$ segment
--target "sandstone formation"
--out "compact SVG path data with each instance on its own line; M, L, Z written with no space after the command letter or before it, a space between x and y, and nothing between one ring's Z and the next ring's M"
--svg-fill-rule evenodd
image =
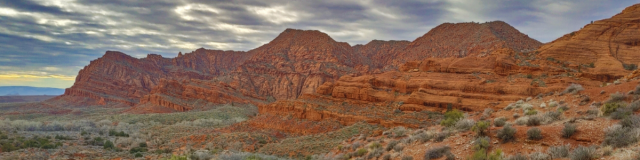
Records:
M81 70L74 86L68 89L63 96L73 96L86 97L96 100L99 106L110 102L133 106L145 104L155 106L161 106L178 111L184 111L192 109L188 102L196 100L203 100L213 103L239 102L260 104L267 101L293 99L305 94L315 93L317 88L326 82L334 82L344 75L355 76L397 70L404 62L416 60L426 57L424 53L432 53L438 57L449 56L463 45L477 43L470 53L490 52L500 47L522 50L535 48L538 42L523 35L504 22L493 22L485 24L468 23L454 24L444 24L436 28L414 42L404 41L383 41L375 40L363 45L351 46L344 42L337 42L328 35L318 31L287 29L269 43L247 52L221 51L199 49L190 53L180 53L174 59L151 54L145 58L137 59L119 52L109 51L101 58L93 61L88 66ZM455 40L444 41L449 38L449 31L455 31ZM469 54L465 53L456 57L463 57ZM473 39L480 39L481 44Z
M608 19L598 20L586 25L578 31L567 34L543 46L538 49L540 59L560 60L566 66L581 66L581 70L585 72L584 76L593 79L610 82L626 75L631 72L624 69L625 65L638 65L640 61L640 22L640 3L627 8L620 13Z

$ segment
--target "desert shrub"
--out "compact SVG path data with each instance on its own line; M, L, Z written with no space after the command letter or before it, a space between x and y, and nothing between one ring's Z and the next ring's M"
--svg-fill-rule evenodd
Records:
M556 159L568 157L569 155L570 145L563 145L559 146L552 146L548 148L547 153L548 153L552 156L550 157Z
M396 138L400 137L404 137L405 136L407 131L406 128L405 128L401 126L399 127L397 127L393 129L393 133Z
M124 133L124 131L116 132L118 131L113 130L109 130L109 136L124 137L129 137L129 134Z
M547 154L540 152L536 152L529 154L529 156L530 160L551 160L551 157Z
M617 102L607 102L609 103L605 103L601 108L602 113L607 116L614 112L615 111L619 108L620 108L624 107L623 103Z
M433 135L426 133L422 133L415 135L410 138L414 139L411 141L417 141L421 143L424 143L428 141L433 138Z
M190 156L191 160L209 160L213 158L213 157L209 151L205 150L199 150L197 151L196 151Z
M445 113L443 122L442 120L440 124L441 125L447 127L451 127L455 125L457 121L458 121L464 117L463 112L459 110L455 109L450 111L449 111Z
M147 147L147 143L145 142L141 142L141 144L140 142L138 146L141 147Z
M529 119L529 117L521 117L515 120L515 124L519 125L523 125L527 124L527 123Z
M445 140L450 134L448 131L441 131L443 132L439 132L435 137L434 141L437 142L441 142Z
M617 111L612 112L610 115L611 118L614 119L618 120L623 119L633 114L633 111L632 113L631 109L624 107L620 107L615 110Z
M638 135L637 131L633 129L628 127L624 127L620 125L614 125L610 127L608 127L605 131L605 137L603 143L603 144L608 145L615 147L624 147L637 142L638 140Z
M506 118L504 117L498 117L500 118L495 118L493 124L494 122L494 126L499 127L501 127L505 125L506 123Z
M497 134L497 138L499 138L504 143L511 141L515 139L515 136L514 136L517 131L517 130L509 125L505 125L502 129L498 130Z
M549 100L548 106L551 107L557 107L558 105L558 103L552 100L550 102Z
M540 129L536 127L532 127L534 128L530 128L527 132L527 138L531 140L539 140L543 138L542 134Z
M623 64L623 68L626 70L632 71L638 69L638 68L637 64Z
M137 158L142 157L144 156L140 153L136 153L135 156Z
M600 111L596 109L589 109L591 110L587 110L586 113L587 115L591 115L595 116L599 114Z
M358 142L354 142L351 146L352 149L355 150L361 147L362 145L362 143Z
M404 156L403 155L402 160L413 160L413 157L409 156Z
M623 101L626 97L623 93L617 92L616 93L610 94L610 97L605 103L619 102Z
M560 94L574 94L580 91L584 90L584 89L580 84L576 84L574 83L570 85Z
M640 100L638 101L636 101L628 105L628 108L634 112L638 111L639 109L640 111ZM636 93L636 94L640 95L640 92Z
M369 147L370 149L374 149L381 148L381 144L377 142L374 142L370 144Z
M220 154L218 158L218 159L227 160L271 160L277 160L282 159L284 158L279 158L274 156L261 154L256 153L238 152L232 152L229 154Z
M526 124L528 125L526 126L537 126L541 124L542 122L542 118L539 116L533 116L529 117L529 118Z
M623 119L618 123L624 127L635 128L640 128L640 116L636 115L634 116L630 116Z
M532 110L533 109L533 105L526 103L522 104L521 104L519 108L518 106L519 109L521 107L523 110L524 111Z
M579 146L579 147L575 149L569 154L569 158L572 160L590 160L595 159L597 158L596 151L594 147L589 147Z
M400 144L399 145L395 145L393 148L394 151L396 152L400 152L404 149L404 145Z
M550 112L546 112L542 115L543 119L544 124L545 123L549 123L563 119L561 118L562 114L561 112L553 111L548 111Z
M489 129L490 125L488 121L481 121L477 123L472 127L472 131L474 131L475 132L477 136L483 136L487 134Z
M425 160L430 159L436 159L444 156L449 152L451 148L448 146L440 146L427 150L427 151L424 156L424 158Z
M609 156L611 155L613 151L613 147L609 146L606 146L601 148L602 152L602 155L605 156Z
M368 150L363 148L361 149L360 149L356 151L354 156L358 157L363 156L368 153Z
M559 112L563 112L569 110L570 109L566 104L564 105L560 105L562 106L558 107L557 111Z
M514 119L516 119L520 117L521 116L517 113L514 113L513 116Z
M472 154L468 159L469 160L487 160L487 156L486 151L485 149L479 149L481 150L477 150L474 152Z
M392 150L395 146L399 144L399 141L394 141L396 140L389 142L386 147L385 150L388 151Z
M140 152L146 152L148 151L147 148L139 147L134 147L132 148L128 151L132 154Z
M487 108L483 111L483 115L488 117L489 116L493 113L493 109L489 108Z
M570 123L566 123L563 129L561 135L562 133L562 137L567 138L571 137L576 131L576 125Z
M103 148L106 149L114 149L115 147L113 143L109 140L106 140L104 143Z
M508 111L514 108L515 106L516 105L512 103L510 104L504 108L504 109Z
M367 155L367 159L376 159L376 158L381 156L382 155L384 151L380 148L376 148L378 149L375 149L372 151Z
M382 159L385 160L390 160L391 159L391 155L389 154L387 154L383 156Z
M490 138L485 136L486 137L480 137L475 140L474 144L473 149L477 151L481 150L485 150L489 149L490 145Z
M536 115L537 113L537 111L532 109L528 110L523 114L528 115Z
M472 128L476 122L474 120L470 119L462 119L464 120L460 120L455 124L455 128L462 131L466 131Z
M528 160L528 157L525 155L523 155L519 153L515 154L517 155L513 155L506 158L503 160Z

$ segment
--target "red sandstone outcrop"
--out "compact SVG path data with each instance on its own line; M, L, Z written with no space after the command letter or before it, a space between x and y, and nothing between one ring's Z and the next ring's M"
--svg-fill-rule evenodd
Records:
M543 46L538 49L540 59L552 58L575 65L588 66L592 64L596 68L582 67L585 73L583 76L594 79L604 81L612 81L626 75L631 72L624 69L623 64L628 65L634 64L638 65L640 61L640 32L640 3L627 8L620 13L608 19L599 20L585 26L578 31L570 33L558 39Z

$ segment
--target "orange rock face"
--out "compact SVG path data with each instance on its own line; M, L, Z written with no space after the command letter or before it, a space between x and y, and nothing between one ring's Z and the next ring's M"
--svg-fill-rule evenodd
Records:
M569 62L569 64L576 65L588 66L592 64L596 68L582 67L585 72L587 77L603 81L611 81L624 76L631 72L623 69L623 64L628 65L634 64L638 65L640 61L640 32L640 3L627 8L622 12L608 19L599 20L585 26L580 30L566 35L539 48L539 57L543 59L551 57L557 60Z

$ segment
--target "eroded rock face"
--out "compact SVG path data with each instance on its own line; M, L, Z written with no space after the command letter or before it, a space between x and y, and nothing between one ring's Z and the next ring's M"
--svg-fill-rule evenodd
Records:
M640 23L640 5L636 4L627 8L620 13L608 19L599 20L585 26L578 31L567 34L562 37L539 48L539 56L541 59L552 58L556 60L569 62L572 65L590 66L592 63L595 68L586 67L582 67L585 76L594 79L604 81L612 81L631 73L623 68L623 64L628 65L640 63Z
M138 104L144 99L143 103L150 102L157 102L159 105L175 109L179 111L186 110L167 101L149 97L157 97L149 94L157 94L151 90L160 84L161 79L169 79L185 81L211 79L217 76L227 74L240 63L248 58L251 54L243 52L218 51L199 49L195 51L172 59L163 57L159 55L150 54L145 58L138 59L120 52L112 51L107 51L103 57L93 61L83 69L79 73L74 84L71 88L66 89L64 96L74 96L90 98L100 102L97 104L107 104L107 102L116 102L131 106Z

